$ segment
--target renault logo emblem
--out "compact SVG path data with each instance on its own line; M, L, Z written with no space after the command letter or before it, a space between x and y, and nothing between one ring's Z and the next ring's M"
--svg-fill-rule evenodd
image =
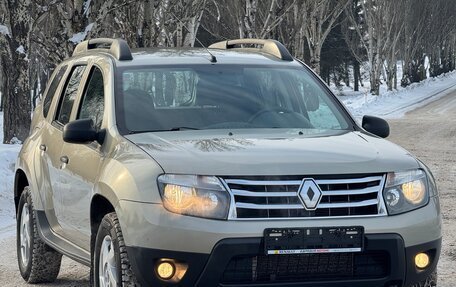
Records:
M299 197L303 205L306 210L315 210L320 202L322 195L322 193L320 189L316 183L313 179L305 178L302 182L298 192Z

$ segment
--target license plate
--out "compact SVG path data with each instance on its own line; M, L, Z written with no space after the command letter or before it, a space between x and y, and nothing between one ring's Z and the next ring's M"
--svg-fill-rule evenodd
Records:
M362 252L364 243L364 228L359 226L352 227L333 227L311 228L273 228L265 229L264 233L265 253L268 255L293 254L331 253L352 252Z

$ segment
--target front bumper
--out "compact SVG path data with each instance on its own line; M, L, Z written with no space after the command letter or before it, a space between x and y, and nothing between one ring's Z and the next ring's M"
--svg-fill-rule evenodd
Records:
M441 239L413 246L405 247L403 238L397 234L365 234L365 250L361 253L347 255L349 259L356 255L358 259L348 261L352 266L341 266L346 263L338 263L340 268L353 268L352 273L326 274L322 266L333 269L335 262L328 260L319 262L319 269L315 269L312 273L290 275L290 266L302 265L288 262L289 266L280 266L277 260L269 260L262 270L260 258L265 260L262 237L225 239L218 242L210 254L161 250L135 247L127 247L128 254L134 271L143 286L313 286L372 287L407 286L424 280L436 269L441 249ZM187 272L181 281L177 283L162 281L157 277L154 266L157 261L164 258L188 265ZM431 261L429 267L424 270L419 270L415 267L414 258L418 252L425 252L430 255ZM242 265L241 263L230 264L230 261L237 258L254 258L255 264ZM377 256L366 260L368 254L383 254L381 258ZM289 255L273 255L281 257ZM312 262L305 261L309 266ZM269 272L265 278L265 271ZM288 276L280 276L286 273Z
M116 209L122 229L126 245L163 250L171 250L195 253L210 254L217 243L226 238L245 238L262 237L266 228L315 227L364 226L365 234L381 234L396 233L402 237L405 247L417 245L435 240L441 237L441 229L442 225L438 197L433 197L425 207L406 213L394 216L364 217L355 217L343 218L331 217L320 219L313 218L292 220L287 219L277 220L213 220L175 214L168 211L160 204L150 204L121 200Z

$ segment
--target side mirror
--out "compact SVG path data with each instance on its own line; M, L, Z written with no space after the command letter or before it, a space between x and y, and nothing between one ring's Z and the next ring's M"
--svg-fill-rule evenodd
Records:
M96 141L101 144L103 143L105 132L104 134L104 130L97 132L93 126L93 119L79 119L66 124L63 131L63 139L65 142L77 144L86 144L91 142Z
M371 133L380 137L385 138L389 136L390 132L389 124L383 119L377 117L365 115L363 118L362 123L362 127L367 131Z

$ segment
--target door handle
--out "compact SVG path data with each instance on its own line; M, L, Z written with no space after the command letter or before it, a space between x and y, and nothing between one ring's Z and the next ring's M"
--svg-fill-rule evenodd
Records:
M41 151L46 151L47 149L46 145L45 144L41 144L39 147Z
M69 160L70 159L66 156L61 156L60 159L61 162L65 164L68 164Z

